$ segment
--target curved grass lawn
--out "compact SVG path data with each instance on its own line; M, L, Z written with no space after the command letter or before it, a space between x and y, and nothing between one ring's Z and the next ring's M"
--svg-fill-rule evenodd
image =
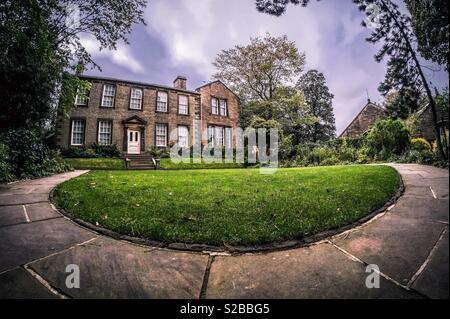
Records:
M331 167L280 169L273 175L261 175L257 169L192 170L188 171L102 171L92 172L64 183L57 188L54 194L58 204L77 217L120 233L149 239L172 242L202 243L216 245L239 245L263 243L299 238L348 224L381 207L394 195L400 185L400 177L393 168L385 166L342 166Z

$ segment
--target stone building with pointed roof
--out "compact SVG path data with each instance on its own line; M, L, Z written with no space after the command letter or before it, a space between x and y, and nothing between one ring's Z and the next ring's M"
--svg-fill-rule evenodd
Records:
M340 135L339 137L356 138L361 136L371 129L377 122L388 117L385 109L368 100L367 104L363 108Z

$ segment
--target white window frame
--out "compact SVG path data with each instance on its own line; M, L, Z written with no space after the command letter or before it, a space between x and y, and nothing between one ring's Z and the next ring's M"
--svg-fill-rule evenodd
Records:
M215 135L215 131L214 126L208 126L208 147L212 148L213 146L214 148Z
M209 126L208 127L208 143L209 147L224 147L231 148L232 144L232 128L230 127L221 126L215 125L211 125Z
M156 111L159 112L167 113L168 111L168 103L169 97L168 92L164 91L157 91L157 92ZM165 103L164 106L164 108L160 108L161 103ZM166 97L164 102L161 98L159 97L164 96Z
M129 109L134 110L142 110L143 91L142 89L138 88L131 88L130 96L130 100ZM136 92L140 92L140 96L138 97L133 94ZM137 108L133 102L138 102L137 101L139 102L139 106Z
M230 148L232 147L232 128L230 127L225 127L224 130L224 141L225 147Z
M220 116L227 116L228 111L227 108L227 100L223 99L219 99L219 112Z
M157 123L155 126L155 145L158 147L167 147L167 142L168 126L167 124ZM164 136L164 142L162 143L161 144L158 140L158 138ZM159 129L164 128L164 134L161 134L162 131Z
M189 97L186 95L178 95L178 113L182 115L188 115L189 113ZM185 99L186 104L182 104L181 101L183 99Z
M178 147L182 147L185 148L190 146L189 141L189 127L185 125L179 125L177 128L178 142L177 140L178 146ZM183 136L181 136L180 132L182 131L184 130L185 135ZM183 138L183 142L182 140Z
M77 87L77 93L75 99L75 105L78 106L87 106L88 104L89 97L88 96L88 91L79 87L78 89ZM80 96L83 95L84 95L84 97Z
M211 100L211 113L214 115L219 115L219 99L215 98L216 97L212 97Z
M107 108L113 108L114 106L115 100L116 86L113 84L104 84L103 86L103 90L101 106ZM111 99L111 105L106 105L105 102L105 98ZM112 88L112 90L108 90L108 88Z
M97 143L100 145L105 145L103 146L110 145L111 145L112 141L112 121L106 120L99 120L98 123L98 128ZM108 141L106 142L102 142L102 138L104 135L108 136ZM109 131L109 132L105 130L106 129L110 130ZM108 124L105 126L103 125Z
M82 146L84 145L85 137L86 121L83 119L72 119L71 124L71 146ZM74 138L75 134L80 134L81 138L81 143L76 143L74 142ZM77 127L76 123L82 123L82 125L78 126ZM81 131L78 131L79 128L81 128ZM77 131L74 129L77 128Z

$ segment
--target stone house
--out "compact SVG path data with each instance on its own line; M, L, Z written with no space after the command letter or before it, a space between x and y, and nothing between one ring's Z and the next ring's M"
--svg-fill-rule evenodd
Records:
M233 131L238 126L239 108L239 101L236 95L224 84L220 81L216 81L206 84L195 90L188 90L186 77L178 76L171 87L160 85L102 77L82 76L82 79L91 82L92 86L89 92L85 93L86 98L81 95L77 95L75 105L68 118L60 117L58 122L56 140L58 146L62 149L66 149L70 147L84 147L89 148L94 142L103 145L110 145L115 144L123 154L144 154L150 147L167 148L175 144L181 147L188 147L194 145L195 141L200 140L203 145L232 147L235 142ZM203 138L193 139L199 135Z
M416 113L414 126L411 133L412 137L421 137L427 140L432 144L436 139L436 135L431 107L427 103ZM441 136L446 140L448 135L449 119L449 115L438 108L437 111L438 126L440 130ZM444 143L447 144L447 141Z
M361 136L371 129L377 122L388 117L387 116L385 109L375 104L368 100L367 104L363 108L358 114L340 135L339 137L356 138Z

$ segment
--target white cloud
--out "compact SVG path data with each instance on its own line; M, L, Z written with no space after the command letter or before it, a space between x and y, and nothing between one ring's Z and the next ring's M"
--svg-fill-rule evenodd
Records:
M374 48L364 42L362 35L366 31L360 24L362 16L354 4L340 0L336 1L311 2L308 7L290 6L288 11L281 17L275 17L259 13L255 8L254 1L230 0L225 1L203 0L180 0L174 1L154 0L145 13L148 24L147 30L152 36L156 34L166 47L172 66L181 69L191 67L208 80L214 72L212 62L221 50L248 43L250 37L264 36L267 31L273 35L287 35L290 41L294 41L300 51L305 52L308 69L315 68L325 73L331 91L335 96L334 104L338 133L343 129L348 122L365 105L366 87L375 99L379 96L376 89L384 73L384 66L376 64L373 59Z
M96 39L92 37L84 36L80 40L88 52L94 57L102 57L110 59L114 64L118 65L127 69L135 73L144 73L144 68L140 62L135 58L129 47L123 44L119 44L116 50L99 50L100 45Z
M308 64L317 65L320 59L319 44L320 36L317 30L320 23L307 13L304 8L288 14L286 20L258 13L252 1L245 2L241 0L218 1L204 0L180 0L175 4L171 1L154 0L145 13L148 24L148 32L152 34L157 33L167 48L174 65L188 65L193 67L207 79L215 72L211 64L221 50L230 48L238 44L244 44L249 42L250 37L264 36L267 31L275 35L281 35L288 34L289 39L297 43L301 51L306 51L308 58ZM298 28L299 15L301 20L309 27L306 28ZM293 20L289 15L296 15Z

